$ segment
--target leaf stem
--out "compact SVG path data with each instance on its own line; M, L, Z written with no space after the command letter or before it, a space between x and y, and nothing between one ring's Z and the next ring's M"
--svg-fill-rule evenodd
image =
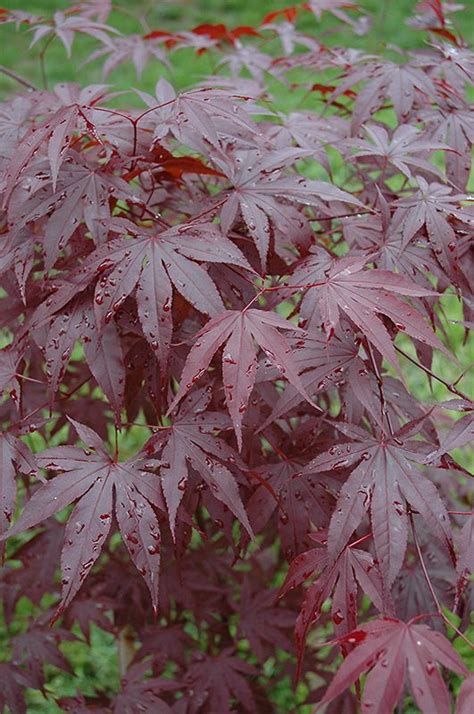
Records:
M354 547L360 544L373 537L372 532L369 533L361 537L355 541L351 543L349 543L347 547L350 548Z
M391 436L393 436L394 432L387 407L384 393L383 382L380 372L375 360L371 346L368 340L365 340L365 344L367 351L375 376L378 387L381 405L381 409L382 425L385 418Z
M412 511L409 512L409 517L412 530L414 543L425 579L439 615L442 618L446 625L452 628L460 638L474 650L474 645L464 634L461 630L454 625L444 613L429 576L423 557L417 536Z
M465 394L456 388L454 384L448 382L434 373L432 370L420 363L399 347L395 343L394 345L395 349L403 356L410 361L410 362L424 371L432 378L436 380L445 386L449 391L457 396L470 402L470 398Z
M450 515L469 516L471 516L473 512L469 511L452 511L450 510L446 512Z
M47 408L50 402L49 400L34 409L29 413L27 415L23 415L16 423L17 424L23 422L25 422L42 410ZM88 377L78 384L73 390L62 395L57 401L67 401L73 394L79 390L89 381L91 377Z
M46 41L44 45L39 54L39 58L41 73L43 88L46 89L48 88L47 78L45 64L45 55L47 50L51 43L54 39L54 34L51 34Z

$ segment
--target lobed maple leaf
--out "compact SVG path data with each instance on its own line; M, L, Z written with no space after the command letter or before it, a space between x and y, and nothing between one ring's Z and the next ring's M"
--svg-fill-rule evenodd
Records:
M316 39L307 34L297 31L293 23L289 21L272 22L268 20L262 24L262 30L271 31L278 37L281 43L284 55L291 55L299 45L315 51L318 50L320 46ZM275 17L275 13L270 13L271 20Z
M333 501L330 488L338 485L335 480L332 484L330 478L320 479L315 474L302 474L302 464L295 459L289 458L279 463L267 464L251 471L251 475L262 481L248 501L246 507L249 519L256 533L261 532L268 524L269 519L276 511L278 518L278 530L281 540L281 546L286 558L290 560L305 547L311 526L324 527L328 525Z
M280 198L312 206L321 206L323 201L339 201L354 205L361 206L360 201L350 194L324 181L310 180L294 174L284 175L282 169L294 164L298 159L308 155L310 150L291 147L263 155L259 149L234 152L231 158L217 154L212 157L213 162L231 182L233 188L227 195L220 211L221 222L224 233L228 233L236 219L239 210L255 242L263 266L265 266L270 243L271 225L278 223L283 231L291 234L296 230L301 229L301 220L296 223Z
M420 521L418 517L414 515L414 522L422 556L429 573L429 583L428 583L415 547L409 543L407 550L406 564L395 581L392 590L392 596L396 616L406 621L412 618L417 618L425 614L427 609L427 603L431 602L433 597L432 592L450 607L454 606L453 597L453 581L457 579L452 560L437 540L431 538L429 531ZM458 581L458 593L461 594L461 581ZM440 623L435 620L435 628L440 629Z
M31 29L33 36L30 47L34 46L38 42L42 39L54 36L60 40L66 50L68 57L70 57L74 38L76 33L86 34L106 44L110 43L110 37L109 33L116 34L120 34L118 30L105 23L94 21L86 15L78 15L74 14L69 16L59 11L54 13L52 20L46 23L40 22L35 23Z
M393 272L377 269L363 270L370 257L348 257L332 260L323 252L315 252L298 267L290 278L289 285L308 284L303 300L301 310L303 316L308 315L312 321L319 316L330 339L338 324L340 311L344 312L386 359L396 366L397 360L393 342L384 324L377 314L383 314L390 318L398 329L428 345L446 351L444 346L431 329L427 326L421 313L413 307L400 300L396 295L419 296L428 296L433 292L420 286Z
M450 216L470 224L473 218L458 204L469 197L463 194L452 195L452 188L438 183L429 184L421 177L417 177L419 190L411 197L398 200L395 204L397 208L394 217L394 222L398 223L402 232L403 245L407 244L424 225L436 257L436 258L449 275L455 279L458 271L459 253L455 232L449 221Z
M446 176L458 190L467 190L467 186L471 169L470 154L471 148L474 142L474 118L468 103L458 96L440 107L441 111L425 110L424 117L436 141L441 140L453 149L445 154L445 160ZM464 72L461 72L461 86L465 78Z
M301 381L307 394L311 396L316 395L328 389L336 383L340 382L346 372L356 386L362 375L357 373L365 369L363 361L358 357L359 346L356 341L345 335L342 331L338 331L329 342L321 335L316 333L302 340L298 339L293 341L295 358ZM303 397L292 384L288 384L283 392L272 406L272 412L259 428L260 432L277 419L285 416L292 410L302 403ZM266 368L257 371L257 382L275 378L275 369Z
M163 504L156 477L144 471L144 456L140 454L125 462L116 462L104 451L102 439L90 428L71 419L71 423L88 448L84 449L74 446L52 447L37 456L38 466L64 473L41 485L30 498L17 522L1 539L18 534L41 523L73 502L77 501L67 524L61 561L63 577L62 582L62 600L57 613L64 610L76 594L99 556L111 526L113 510L119 527L132 560L147 583L155 610L158 603L158 576L160 557L160 527L153 506L160 508Z
M239 632L241 636L249 641L253 651L262 663L278 647L288 652L291 646L290 641L285 631L293 627L294 623L294 612L275 605L275 591L268 590L262 595L259 583L252 583L251 578L246 576L240 591L240 601L234 607L239 616Z
M435 143L431 138L425 137L415 126L403 124L397 127L391 138L385 128L378 126L365 126L365 132L371 141L357 140L350 140L349 144L358 149L353 158L375 157L383 160L382 167L386 167L388 162L409 179L413 177L410 169L420 170L430 175L441 177L440 171L431 163L425 157L438 149L450 150L448 146L440 143Z
M453 553L452 535L446 508L434 484L413 466L413 462L423 464L424 458L419 442L411 441L411 437L419 431L425 416L407 424L393 435L388 435L382 430L379 434L372 436L362 428L353 426L341 427L342 432L352 437L356 441L336 444L327 451L315 457L302 471L309 473L333 470L356 464L341 489L328 531L328 553L335 559L349 541L352 534L360 524L369 509L376 553L387 588L391 585L402 567L408 536L408 503L415 512L419 512L430 528L432 534L447 548L449 553Z
M155 661L162 662L164 666L169 661L177 662L180 666L184 667L186 662L186 655L192 643L190 636L185 632L179 624L164 627L158 624L158 625L147 626L141 633L140 642L140 649L137 658L143 659L149 656L153 657Z
M82 591L71 603L68 609L63 616L63 625L71 628L72 623L76 623L85 638L87 642L91 642L91 626L92 624L104 631L116 634L116 629L107 617L107 613L112 605L112 600L107 601L106 597L99 600L88 599L87 596L82 596Z
M232 421L240 451L242 445L242 422L255 381L257 359L254 341L261 348L283 376L292 384L305 399L309 398L302 384L290 345L278 331L280 329L299 331L296 327L275 313L250 308L239 311L226 311L211 320L196 336L196 340L188 355L181 377L180 387L169 410L174 408L208 368L216 352L223 346L222 369L226 402Z
M360 587L380 612L391 611L391 605L377 562L368 552L355 547L356 543L347 545L334 560L323 543L326 543L318 533L309 535L317 546L297 556L290 565L285 581L280 590L280 597L310 578L315 578L314 582L307 589L302 607L296 622L295 635L300 670L306 640L309 628L319 619L324 602L332 595L331 613L336 633L339 637L357 627L357 596Z
M219 63L218 67L226 66L229 70L232 76L237 77L243 71L247 71L255 81L262 84L264 80L265 74L271 71L272 61L268 54L262 52L254 46L243 45L238 39L231 50L222 55L222 58Z
M105 89L103 85L90 86L80 90L76 87L69 85L57 85L55 89L53 112L49 109L46 117L31 127L22 138L6 169L5 181L6 181L3 205L6 206L17 182L24 169L40 149L46 150L50 171L51 182L54 190L61 165L72 142L74 133L79 129L82 122L94 138L98 138L93 119L93 109L100 99L104 99Z
M106 58L102 68L102 77L107 78L110 73L123 63L132 60L138 78L140 78L145 67L151 60L157 60L165 66L169 68L169 63L165 54L162 49L156 46L137 34L133 34L125 37L120 37L115 40L113 44L109 42L102 47L90 54L85 63L87 64L98 59Z
M288 115L281 114L281 125L275 125L272 129L272 138L277 141L286 143L295 142L298 147L312 151L311 156L323 165L327 172L331 176L331 167L326 148L330 145L338 145L346 138L348 130L347 123L344 119L334 116L329 120L319 116L316 112L293 112Z
M45 269L51 269L59 254L67 244L82 221L84 221L94 241L99 244L105 242L106 230L104 226L111 217L110 198L125 200L135 198L131 188L125 181L105 167L98 170L96 165L70 149L62 160L62 166L57 175L55 189L51 190L49 186L44 186L38 189L25 200L16 200L16 194L12 196L9 207L9 217L15 232L22 230L24 226L43 217L49 216L44 229L43 244L45 255Z
M160 79L155 88L155 97L140 91L139 95L151 111L147 112L148 120L153 120L154 138L160 141L170 133L184 144L206 151L209 144L220 149L222 138L231 136L240 130L254 134L257 130L241 103L245 96L226 89L214 88L201 88L177 94L171 84L164 79Z
M441 633L431 630L428 626L411 621L407 623L392 618L382 618L361 626L341 639L341 643L352 643L356 645L339 668L326 693L319 703L317 710L331 701L357 680L361 674L368 673L362 700L363 709L372 709L379 714L392 714L401 696L406 674L409 678L413 695L423 714L430 714L435 711L441 714L447 714L451 711L448 691L438 668L437 663L463 676L467 671L461 659L448 640Z
M98 328L90 333L91 339L97 341L104 330L113 333L112 319L128 296L136 290L138 313L145 335L152 349L157 352L162 369L166 373L172 330L172 316L173 286L197 309L207 314L217 314L223 309L223 303L215 285L204 268L196 262L227 263L251 271L250 265L236 246L224 237L215 225L207 223L190 223L171 228L160 233L145 228L141 229L125 219L115 219L110 225L116 231L128 232L137 238L114 238L88 256L88 262L62 285L58 282L52 298L48 298L37 313L35 323L40 324L53 315L97 278L94 301L95 320L92 316L88 322L94 327L96 319ZM107 367L107 355L118 356L115 350L104 355L104 367ZM121 395L112 400L116 408L121 404ZM118 390L105 390L108 396ZM113 364L109 369L113 383ZM92 350L94 342L85 342L90 345Z
M64 159L65 149L69 146L72 135L76 128L79 111L79 106L68 106L60 108L29 131L22 141L18 150L12 158L6 174L6 189L4 199L5 206L22 171L41 146L46 145L53 186L63 159Z
M205 703L211 711L229 714L232 710L231 705L232 699L237 700L244 710L250 712L255 712L255 704L251 689L248 683L248 678L256 673L255 668L235 655L231 648L225 648L217 656L203 655L190 665L186 674L186 680L187 690L190 697L189 707L190 714L196 714Z
M199 474L211 490L212 495L228 507L252 536L252 530L240 496L237 484L231 472L225 464L233 464L237 461L235 452L224 440L213 435L216 431L228 428L228 420L219 412L206 411L210 396L205 390L195 390L181 405L179 412L173 420L173 425L167 428L164 435L157 437L157 445L160 449L160 458L162 462L160 472L162 487L168 511L170 528L174 535L177 510L186 490L190 467Z
M148 661L131 664L121 682L121 690L115 697L113 703L113 710L115 714L127 714L135 708L138 701L140 705L157 714L172 714L173 710L160 696L168 691L172 691L178 687L174 682L163 678L153 677L155 678L144 679L145 673L149 667Z
M53 665L69 674L72 672L71 666L58 647L61 642L77 640L75 636L65 629L57 628L48 631L41 626L45 623L39 621L28 628L26 632L16 635L13 639L13 658L16 663L26 665L26 670L31 685L38 689L43 689L45 682L44 664Z
M408 118L415 104L423 104L438 97L436 86L431 76L408 64L399 64L385 60L364 62L360 68L350 70L346 76L342 75L342 80L332 94L330 99L334 100L362 81L366 84L357 92L352 113L351 127L353 132L357 132L364 122L385 104L387 97L391 100L399 122L404 122Z
M250 265L238 249L222 235L216 226L207 223L181 225L158 234L153 231L141 231L133 224L128 222L118 225L139 236L134 240L118 239L110 242L93 256L95 262L108 267L97 284L95 294L95 310L99 326L106 324L119 309L127 296L136 288L138 313L145 335L153 350L157 351L162 368L165 373L172 331L172 306L173 294L172 285L195 307L206 314L214 315L221 311L223 303L214 283L206 271L197 262L226 263L251 271Z

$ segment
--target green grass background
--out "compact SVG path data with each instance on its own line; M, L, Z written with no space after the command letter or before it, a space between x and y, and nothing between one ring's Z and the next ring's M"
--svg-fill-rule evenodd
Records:
M110 22L125 33L142 32L152 29L175 30L189 29L198 24L222 22L229 26L258 24L267 13L292 3L272 0L176 0L116 0ZM368 52L378 52L390 45L396 45L406 50L415 49L423 43L424 34L407 26L404 21L414 12L415 0L363 0L358 4L374 18L372 28L368 36L358 37L347 27L335 32L333 28L341 26L328 13L319 24L310 13L301 14L299 21L301 28L315 34L321 42L362 48ZM30 33L23 30L15 35L10 26L2 26L0 30L1 63L41 85L40 67L38 57L41 45L28 52ZM85 37L77 37L72 59L67 58L63 47L56 40L48 50L47 57L48 80L51 86L58 82L78 80L78 65L97 44ZM210 71L208 57L196 58L193 52L181 51L173 58L174 80L179 87L190 85L194 78ZM58 10L64 10L69 4L63 0L3 0L1 5L7 9L18 9L46 17ZM458 14L458 25L468 42L474 38L474 2L467 0L465 10ZM110 82L125 90L138 84L132 67L123 65L110 76ZM161 74L167 71L155 64L146 69L140 83L142 89L151 90ZM80 70L81 81L93 83L101 81L100 66L97 62ZM0 76L0 96L12 92L12 81Z

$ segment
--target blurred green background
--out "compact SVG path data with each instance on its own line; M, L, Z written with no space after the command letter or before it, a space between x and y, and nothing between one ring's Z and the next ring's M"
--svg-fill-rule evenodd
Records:
M200 23L223 23L229 26L259 24L266 14L292 4L291 2L267 0L160 0L115 0L110 22L126 34L135 33L143 34L151 29L172 31L190 29ZM328 13L324 14L322 21L318 23L310 13L303 13L299 16L298 27L314 35L320 42L361 48L368 52L380 52L392 44L408 50L423 46L425 35L404 23L414 12L416 0L362 0L358 5L373 17L372 27L367 36L356 36L349 27L342 26ZM41 42L31 52L27 52L31 34L23 29L15 35L11 26L0 26L1 63L28 77L32 82L41 85L41 77L38 57L41 47ZM91 50L97 48L98 43L85 37L77 37L72 59L67 58L63 47L56 41L48 48L47 59L48 80L50 87L57 82L77 80L78 69ZM205 55L199 59L190 51L181 51L173 56L173 81L180 87L190 85L194 78L210 71L209 58ZM2 8L20 10L47 17L56 11L66 9L70 3L63 0L3 0ZM474 1L467 0L464 11L451 15L468 42L474 38ZM122 88L138 85L132 66L123 65L110 76L109 81ZM142 89L151 90L160 74L167 72L154 63L145 70L140 85ZM80 69L81 81L93 83L101 81L100 62L95 62ZM14 89L10 80L0 76L0 92L3 96Z

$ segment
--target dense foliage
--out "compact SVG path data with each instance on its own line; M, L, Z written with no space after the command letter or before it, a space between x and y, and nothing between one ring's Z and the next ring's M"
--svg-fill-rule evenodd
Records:
M0 21L30 33L35 51L38 42L45 87L39 90L12 68L2 68L22 89L0 105L1 218L1 323L5 337L0 355L1 419L0 529L5 559L0 586L11 646L0 665L0 705L14 714L25 712L32 690L43 692L50 667L71 671L66 646L81 642L86 649L97 629L116 639L122 680L116 694L105 683L90 691L50 695L46 711L155 712L161 714L224 714L228 712L308 712L318 703L327 713L414 711L447 714L456 698L458 714L472 712L474 685L467 672L472 659L473 489L465 450L474 434L473 406L460 360L473 319L472 197L469 193L474 116L471 102L474 58L450 14L460 7L434 0L420 2L407 22L427 39L423 49L405 54L393 47L383 56L322 44L316 28L323 13L361 34L369 28L371 19L345 0L315 0L271 13L258 27L202 25L186 31L123 35L108 23L110 2L86 0L48 18L0 10ZM69 55L78 34L97 42L87 61L102 62L104 78L128 61L136 67L138 88L117 94L111 85L61 84L47 90L47 47L61 42ZM191 51L208 58L214 74L179 93L172 85L174 57ZM150 62L157 74L155 95L140 90L140 74ZM282 86L299 98L289 113L278 104ZM278 690L290 679L296 690L282 702ZM315 31L309 34L304 30L312 13ZM446 379L446 363L458 376Z

